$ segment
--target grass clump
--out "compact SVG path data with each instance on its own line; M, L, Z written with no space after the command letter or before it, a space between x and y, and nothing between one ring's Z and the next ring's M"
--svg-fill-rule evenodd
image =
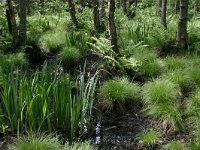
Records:
M184 69L182 68L186 67L186 60L182 58L174 57L168 57L164 60L166 61L164 62L166 66L167 70L169 70L173 71L179 69Z
M154 129L148 129L150 130L145 130L141 133L140 133L139 137L139 141L142 145L146 147L150 147L154 145L155 144L157 143L161 136L162 136L160 132Z
M61 150L62 148L62 146L59 141L58 137L54 137L53 135L47 135L43 134L37 135L39 134L32 134L34 135L29 135L26 137L21 137L14 142L14 144L10 145L8 145L8 150Z
M145 108L147 115L157 120L162 122L163 126L165 129L169 126L174 129L181 130L183 129L182 122L182 116L179 110L179 103L177 100L179 99L179 95L180 91L178 86L168 80L160 79L156 79L146 84L145 84L143 88L143 95Z
M173 141L171 142L170 142L162 147L162 150L186 150L187 149L184 143L182 143L179 141Z
M61 52L59 52L58 56L58 60L60 61L65 65L70 67L74 66L78 64L78 62L80 62L81 57L82 57L80 52L79 49L78 49L74 47L64 47Z
M150 53L146 55L145 53L137 56L136 55L136 60L138 60L139 61L141 65L138 68L139 73L147 77L155 77L159 75L160 74L161 74L163 67L162 61L158 59L157 59L155 55L151 53Z
M60 51L63 46L65 46L66 40L65 33L63 32L58 32L54 33L49 33L43 34L39 40L40 46L43 51L47 53L51 52L52 53L56 53Z
M72 146L66 145L63 150L96 150L96 148L90 144L90 143L86 141L87 142L79 143L74 143Z
M145 103L151 104L160 103L169 103L175 101L178 97L179 93L179 89L176 84L173 83L168 80L160 79L156 79L152 81L145 84L143 88L143 94Z
M186 109L188 110L186 110L189 115L190 113L190 117L191 115L194 116L199 116L200 108L200 89L198 89L192 94L191 98L187 101Z
M128 99L129 100L135 100L135 101L139 98L140 86L139 88L138 84L129 82L130 81L126 78L117 78L119 79L109 80L104 82L100 89L99 96L100 103L103 109L107 110L105 111L110 111L114 109L115 108L123 109L124 106Z
M2 72L4 72L8 73L10 70L11 66L15 67L20 66L26 66L28 63L28 61L25 55L25 53L19 52L21 53L17 53L5 55L0 56L0 64Z

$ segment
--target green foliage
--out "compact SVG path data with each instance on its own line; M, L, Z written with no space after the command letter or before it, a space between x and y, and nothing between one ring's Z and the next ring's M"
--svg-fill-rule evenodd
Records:
M58 32L54 33L47 33L41 36L40 40L39 40L41 47L42 50L47 53L50 52L55 53L59 52L61 48L65 45L66 42L65 33L61 32Z
M99 95L100 105L104 110L109 111L113 110L114 109L123 109L127 100L134 101L138 101L139 97L140 98L139 94L140 90L140 86L139 88L138 84L129 82L127 78L120 78L118 79L105 81L101 87L100 90Z
M16 53L4 55L0 55L0 64L2 71L2 72L7 73L9 72L12 67L23 66L27 66L28 64L25 54L20 52L21 53Z
M200 117L199 115L200 109L199 110L200 106L200 89L197 89L191 96L191 97L187 102L187 108L186 106L187 110L186 109L187 113L193 116Z
M8 145L8 149L11 150L62 150L62 145L61 145L59 140L58 137L57 137L53 135L37 134L32 134L34 135L30 135L22 137L21 137L14 142L14 144L10 145Z
M179 101L178 103L179 95L180 91L178 86L175 84L174 84L168 80L162 79L156 79L146 84L145 84L143 88L143 96L144 100L145 108L147 115L159 121L165 122L166 125L169 125L175 129L180 130L184 129L183 128L182 123L182 116L179 110Z
M140 133L139 138L139 144L140 142L143 146L147 147L150 147L157 143L158 141L161 137L162 136L160 132L154 129L147 129L149 130L144 130L144 131Z
M167 70L173 71L178 69L182 69L185 68L186 64L187 64L187 60L185 58L173 57L167 57L164 62L166 66Z
M59 52L58 56L58 60L62 62L64 64L70 67L75 66L76 66L82 57L80 52L79 49L78 49L74 47L65 47Z
M171 142L170 142L162 147L162 150L186 150L187 149L184 143L182 143L179 141L173 141ZM192 150L194 150L193 148Z
M82 54L82 55L86 55L88 51L88 44L90 41L90 34L88 32L84 31L70 31L66 33L66 45L69 47L75 47L79 49Z
M79 143L74 143L72 146L66 145L63 150L94 150L98 149L96 148L90 144L90 143L86 141L87 142Z
M87 142L80 142L74 143L71 145L70 146L67 142L65 145L62 145L60 139L59 141L59 137L53 134L48 134L50 135L44 134L40 134L36 133L38 134L30 134L27 136L23 136L18 138L20 139L16 139L13 144L10 144L6 147L8 147L8 150L95 150L96 148L90 144L90 143L86 141Z
M149 82L145 84L143 88L143 92L144 100L146 104L164 103L169 103L177 101L177 99L179 95L179 88L174 84L168 80L159 79L155 79L155 80Z
M23 76L19 70L14 70L9 73L9 75L4 77L3 80L1 97L2 101L0 109L0 122L12 130L13 134L17 129L18 132L26 130L31 131L38 131L42 130L49 131L55 130L61 128L68 131L67 136L70 141L73 141L79 134L83 134L84 130L88 131L91 125L90 123L92 114L92 109L94 96L94 92L97 80L96 74L87 81L84 80L84 76L81 77L80 81L77 85L77 91L74 95L72 91L73 89L70 77L66 75L59 71L59 65L55 69L55 74L52 74L52 71L48 65L45 63L41 71L36 71L34 75L30 75L26 72Z
M187 81L188 80L192 83L193 83L197 86L195 87L199 87L200 85L200 69L198 68L195 67L197 66L193 67L189 68L189 67L184 70Z

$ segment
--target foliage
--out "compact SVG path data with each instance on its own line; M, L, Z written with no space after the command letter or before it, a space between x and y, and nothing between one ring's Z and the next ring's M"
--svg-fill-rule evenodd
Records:
M144 130L144 131L140 133L139 138L140 141L139 142L143 145L147 147L150 147L157 143L158 141L162 135L161 134L160 132L154 129L147 129L149 130Z
M19 52L21 53L16 53L4 55L0 55L0 64L1 68L4 73L8 73L9 72L11 68L19 66L27 66L28 64L27 59L25 55L26 54Z
M155 79L155 80L149 82L144 85L143 90L143 94L144 100L146 104L164 103L169 103L177 101L178 96L179 94L179 90L177 86L168 80L159 79Z
M187 62L186 58L172 57L167 57L164 62L166 66L167 70L174 71L178 69L182 69L186 66Z
M73 89L70 77L62 73L59 66L56 67L53 75L51 72L50 67L45 63L41 71L37 70L34 75L30 75L27 73L23 74L18 70L12 70L9 75L4 77L2 87L3 90L1 94L2 104L0 108L0 121L2 125L7 126L14 132L18 129L18 132L25 130L32 131L38 131L42 130L49 131L55 130L61 128L68 131L67 136L70 141L74 140L78 135L88 131L90 127L90 122L91 120L95 86L97 81L96 74L87 81L84 80L84 70L83 72L83 76L81 76L80 80L77 84L77 92L73 94L72 91Z
M58 56L58 60L60 61L65 65L71 67L71 66L75 66L79 63L77 62L80 62L81 57L82 57L80 52L79 49L78 49L74 47L65 47L62 49L63 50L59 52Z
M12 145L8 145L8 149L11 150L62 150L62 146L57 136L53 135L37 134L29 134L31 135L21 137L15 141Z
M138 84L129 82L127 78L120 78L118 79L105 81L101 87L99 93L99 102L103 110L110 111L114 109L123 109L127 100L134 101L138 101L139 97L140 98L139 94L140 90L140 86L139 88Z
M47 53L50 52L55 53L59 52L60 49L64 46L66 42L65 35L63 32L58 32L54 33L47 33L41 36L40 40L39 40L41 47L42 50Z
M86 141L87 142L79 143L74 143L72 146L66 145L63 150L94 150L98 149L96 148L90 144L90 143Z
M34 134L29 134L26 136L22 136L18 138L20 139L15 139L14 143L8 145L8 150L93 150L97 149L88 142L80 142L74 143L71 145L69 145L69 143L64 144L66 145L62 145L60 140L59 139L60 137L54 134L41 134L38 133Z
M145 84L143 88L143 95L145 107L146 112L147 110L147 115L159 121L162 121L166 126L170 125L173 128L178 130L182 130L183 129L182 122L182 116L179 110L179 100L178 102L180 92L178 87L174 84L168 80L160 79L157 79Z
M187 149L184 143L182 143L179 141L173 141L171 142L170 142L162 147L162 150L186 150Z

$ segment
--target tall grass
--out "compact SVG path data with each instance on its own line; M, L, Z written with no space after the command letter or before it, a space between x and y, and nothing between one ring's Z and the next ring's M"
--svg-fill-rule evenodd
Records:
M1 95L2 103L0 109L0 123L6 125L14 133L17 129L18 132L23 131L30 131L30 132L43 130L46 131L52 131L60 129L63 130L67 130L66 134L70 141L85 131L90 127L90 123L92 115L92 110L94 95L95 88L97 80L97 73L87 81L84 78L84 70L81 78L77 84L76 92L74 94L73 91L72 81L70 76L59 72L59 66L57 66L54 73L52 74L53 70L45 63L41 71L37 70L34 75L29 75L28 73L22 74L21 70L17 69L10 72L8 76L4 77L2 85L2 90Z

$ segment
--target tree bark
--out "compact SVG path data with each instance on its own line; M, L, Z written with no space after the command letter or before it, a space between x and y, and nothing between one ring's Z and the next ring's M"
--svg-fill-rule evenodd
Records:
M108 27L110 40L111 42L112 47L113 45L112 49L117 53L119 52L118 48L117 39L117 35L115 23L115 0L108 0Z
M27 15L27 0L19 0L20 17L20 24L19 33L20 43L22 43L26 42L26 37L27 39L26 32L27 28L26 27L27 19L26 21Z
M10 18L11 25L12 31L13 42L13 46L16 47L17 46L19 41L18 37L18 33L16 21L15 16L14 9L12 3L12 1L11 0L7 0L8 10L8 11Z
M73 0L67 0L69 9L69 11L71 19L72 22L74 27L78 27L78 22L76 16L75 6L74 5Z
M177 35L176 39L179 46L181 46L181 48L185 48L187 43L187 24L188 8L188 0L180 0L179 6L180 8L179 18L178 27Z
M167 28L166 16L167 8L167 0L162 0L162 4L161 15L161 22L164 27Z
M100 32L100 26L101 28L100 23L99 6L99 0L93 0L93 12L94 26L95 31L98 33Z

